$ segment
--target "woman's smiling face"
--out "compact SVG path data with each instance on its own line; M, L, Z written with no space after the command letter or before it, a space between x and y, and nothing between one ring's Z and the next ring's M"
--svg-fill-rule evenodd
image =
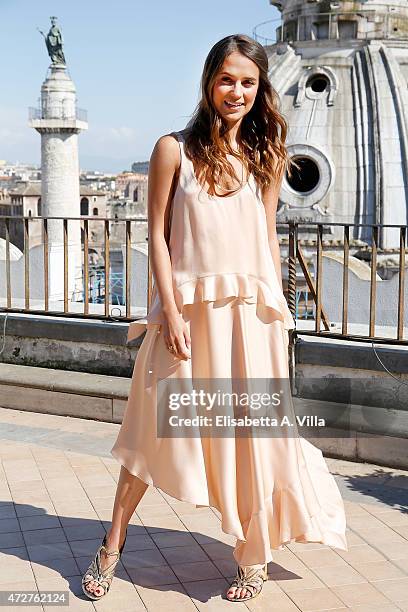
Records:
M216 75L212 91L212 98L213 104L218 113L229 123L234 124L242 119L251 109L254 104L259 84L259 68L255 63L244 55L238 52L234 52L227 56L220 70Z

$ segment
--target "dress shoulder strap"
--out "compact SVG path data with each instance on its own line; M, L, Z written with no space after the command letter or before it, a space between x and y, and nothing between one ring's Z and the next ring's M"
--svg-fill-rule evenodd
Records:
M184 137L181 132L173 132L177 139L179 143L180 155L180 177L182 174L187 181L191 180L191 174L194 170L193 169L193 165L191 161L187 156L185 152L185 141Z
M186 158L184 147L185 140L181 132L172 132L172 133L177 139L179 144L181 164L183 165L184 162Z

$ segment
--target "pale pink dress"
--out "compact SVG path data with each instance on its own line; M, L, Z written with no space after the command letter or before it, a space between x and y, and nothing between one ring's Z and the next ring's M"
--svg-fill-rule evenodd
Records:
M166 348L161 331L162 316L159 296L154 285L152 303L147 319L129 324L128 340L147 331L136 358L128 401L121 428L111 453L132 474L178 499L202 506L212 506L220 512L222 530L236 537L234 556L239 565L255 565L273 560L272 551L289 542L319 542L347 551L345 511L340 492L320 450L302 437L215 437L157 438L156 394L158 382L166 379L217 378L288 378L288 329L294 328L294 322L277 278L269 246L265 210L253 175L239 192L227 197L212 197L202 189L195 176L193 164L185 154L182 135L177 132L181 157L180 176L172 204L170 244L174 293L176 301L191 334L191 360L185 361L174 357Z

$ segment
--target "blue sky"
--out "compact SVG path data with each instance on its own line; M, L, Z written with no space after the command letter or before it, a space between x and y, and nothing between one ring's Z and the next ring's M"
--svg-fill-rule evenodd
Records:
M78 106L88 110L89 130L80 135L80 163L82 168L118 171L129 167L131 162L148 159L155 142L162 134L184 127L197 102L200 76L205 58L212 45L221 38L232 33L245 33L251 35L255 24L280 16L278 11L269 5L269 0L204 0L196 3L189 0L157 1L121 0L68 0L62 1L0 0L0 51L2 60L0 110L0 160L40 163L40 136L27 125L28 106L36 106L49 61L44 41L36 27L48 32L50 15L56 15L64 37L64 50L70 74L77 88Z

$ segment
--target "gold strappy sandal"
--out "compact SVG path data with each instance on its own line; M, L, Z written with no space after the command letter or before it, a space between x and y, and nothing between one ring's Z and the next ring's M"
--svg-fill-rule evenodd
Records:
M248 591L244 597L235 597L235 593L232 599L226 593L226 600L233 602L243 602L256 597L262 590L264 581L268 580L267 571L267 564L262 568L255 568L238 566L237 573L227 592L232 588L244 588Z
M102 544L98 549L96 554L88 569L82 579L82 589L84 593L89 599L98 600L105 596L109 591L114 575L116 567L118 563L125 545L127 534L126 530L125 540L119 550L108 552L106 545L106 541L107 535L105 534ZM116 559L102 571L101 564L101 553L103 549L108 557L115 555ZM103 591L102 595L96 595L87 590L86 587L92 581L98 582L98 586L102 587Z

